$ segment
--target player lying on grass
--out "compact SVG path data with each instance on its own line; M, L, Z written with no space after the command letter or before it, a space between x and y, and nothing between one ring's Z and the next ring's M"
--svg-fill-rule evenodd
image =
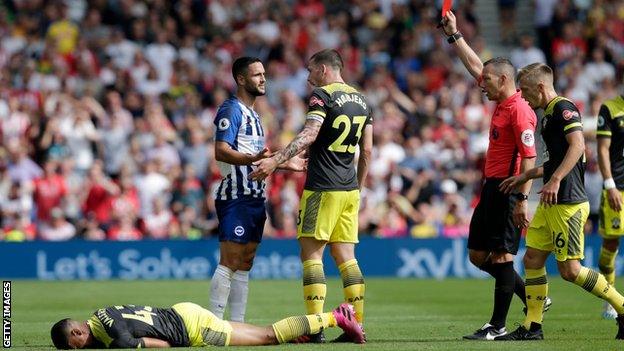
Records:
M250 346L279 344L294 340L302 336L318 333L326 328L338 326L357 343L364 343L364 336L362 330L355 318L352 304L343 303L331 312L286 318L275 323L271 326L261 327L243 323L225 321L198 305L186 302L177 304L169 308L160 308L130 305L114 306L98 309L89 320L81 322L67 318L56 323L51 330L51 337L55 347L59 349L103 348L137 348L222 346Z

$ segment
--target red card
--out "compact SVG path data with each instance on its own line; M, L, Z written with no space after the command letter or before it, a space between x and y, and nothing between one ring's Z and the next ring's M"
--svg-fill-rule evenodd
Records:
M451 9L452 1L453 0L444 0L443 3L441 14L442 19L443 18L445 17L447 12Z

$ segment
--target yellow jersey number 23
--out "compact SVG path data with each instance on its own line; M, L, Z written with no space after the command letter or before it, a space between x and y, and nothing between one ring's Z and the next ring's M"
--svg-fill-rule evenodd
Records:
M332 127L336 129L342 130L341 134L338 137L327 149L334 152L342 152L355 153L356 147L359 140L362 134L362 130L366 122L367 116L353 116L353 124L357 124L356 140L355 144L344 144L345 140L349 135L351 131L352 125L350 118L346 115L342 114L342 115L337 116L333 122Z

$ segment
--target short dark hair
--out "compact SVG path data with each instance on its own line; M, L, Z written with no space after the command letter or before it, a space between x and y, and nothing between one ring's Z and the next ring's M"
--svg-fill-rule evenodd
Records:
M515 75L515 69L513 65L509 59L504 57L495 57L484 62L483 67L489 65L493 65L494 68L497 74L500 75L504 74L513 80Z
M235 81L236 83L237 79L237 75L245 75L247 72L248 68L251 64L262 61L260 59L256 57L251 57L245 56L244 57L240 57L235 60L232 66L232 74Z
M342 70L344 66L343 60L340 55L336 50L332 49L326 49L318 52L312 55L309 61L318 64L325 64L330 66L338 70Z
M70 318L66 318L59 321L52 326L51 331L51 338L54 345L57 349L61 349L65 350L71 348L69 344L68 335L69 335L68 331L70 327L71 320Z

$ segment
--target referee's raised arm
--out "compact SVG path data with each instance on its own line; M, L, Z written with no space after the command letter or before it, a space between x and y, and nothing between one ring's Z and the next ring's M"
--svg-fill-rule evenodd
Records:
M469 72L475 79L480 80L483 69L483 63L479 57L466 42L457 28L457 19L452 11L448 11L446 15L442 20L442 29L447 37L447 41L455 47L458 55L462 62Z

